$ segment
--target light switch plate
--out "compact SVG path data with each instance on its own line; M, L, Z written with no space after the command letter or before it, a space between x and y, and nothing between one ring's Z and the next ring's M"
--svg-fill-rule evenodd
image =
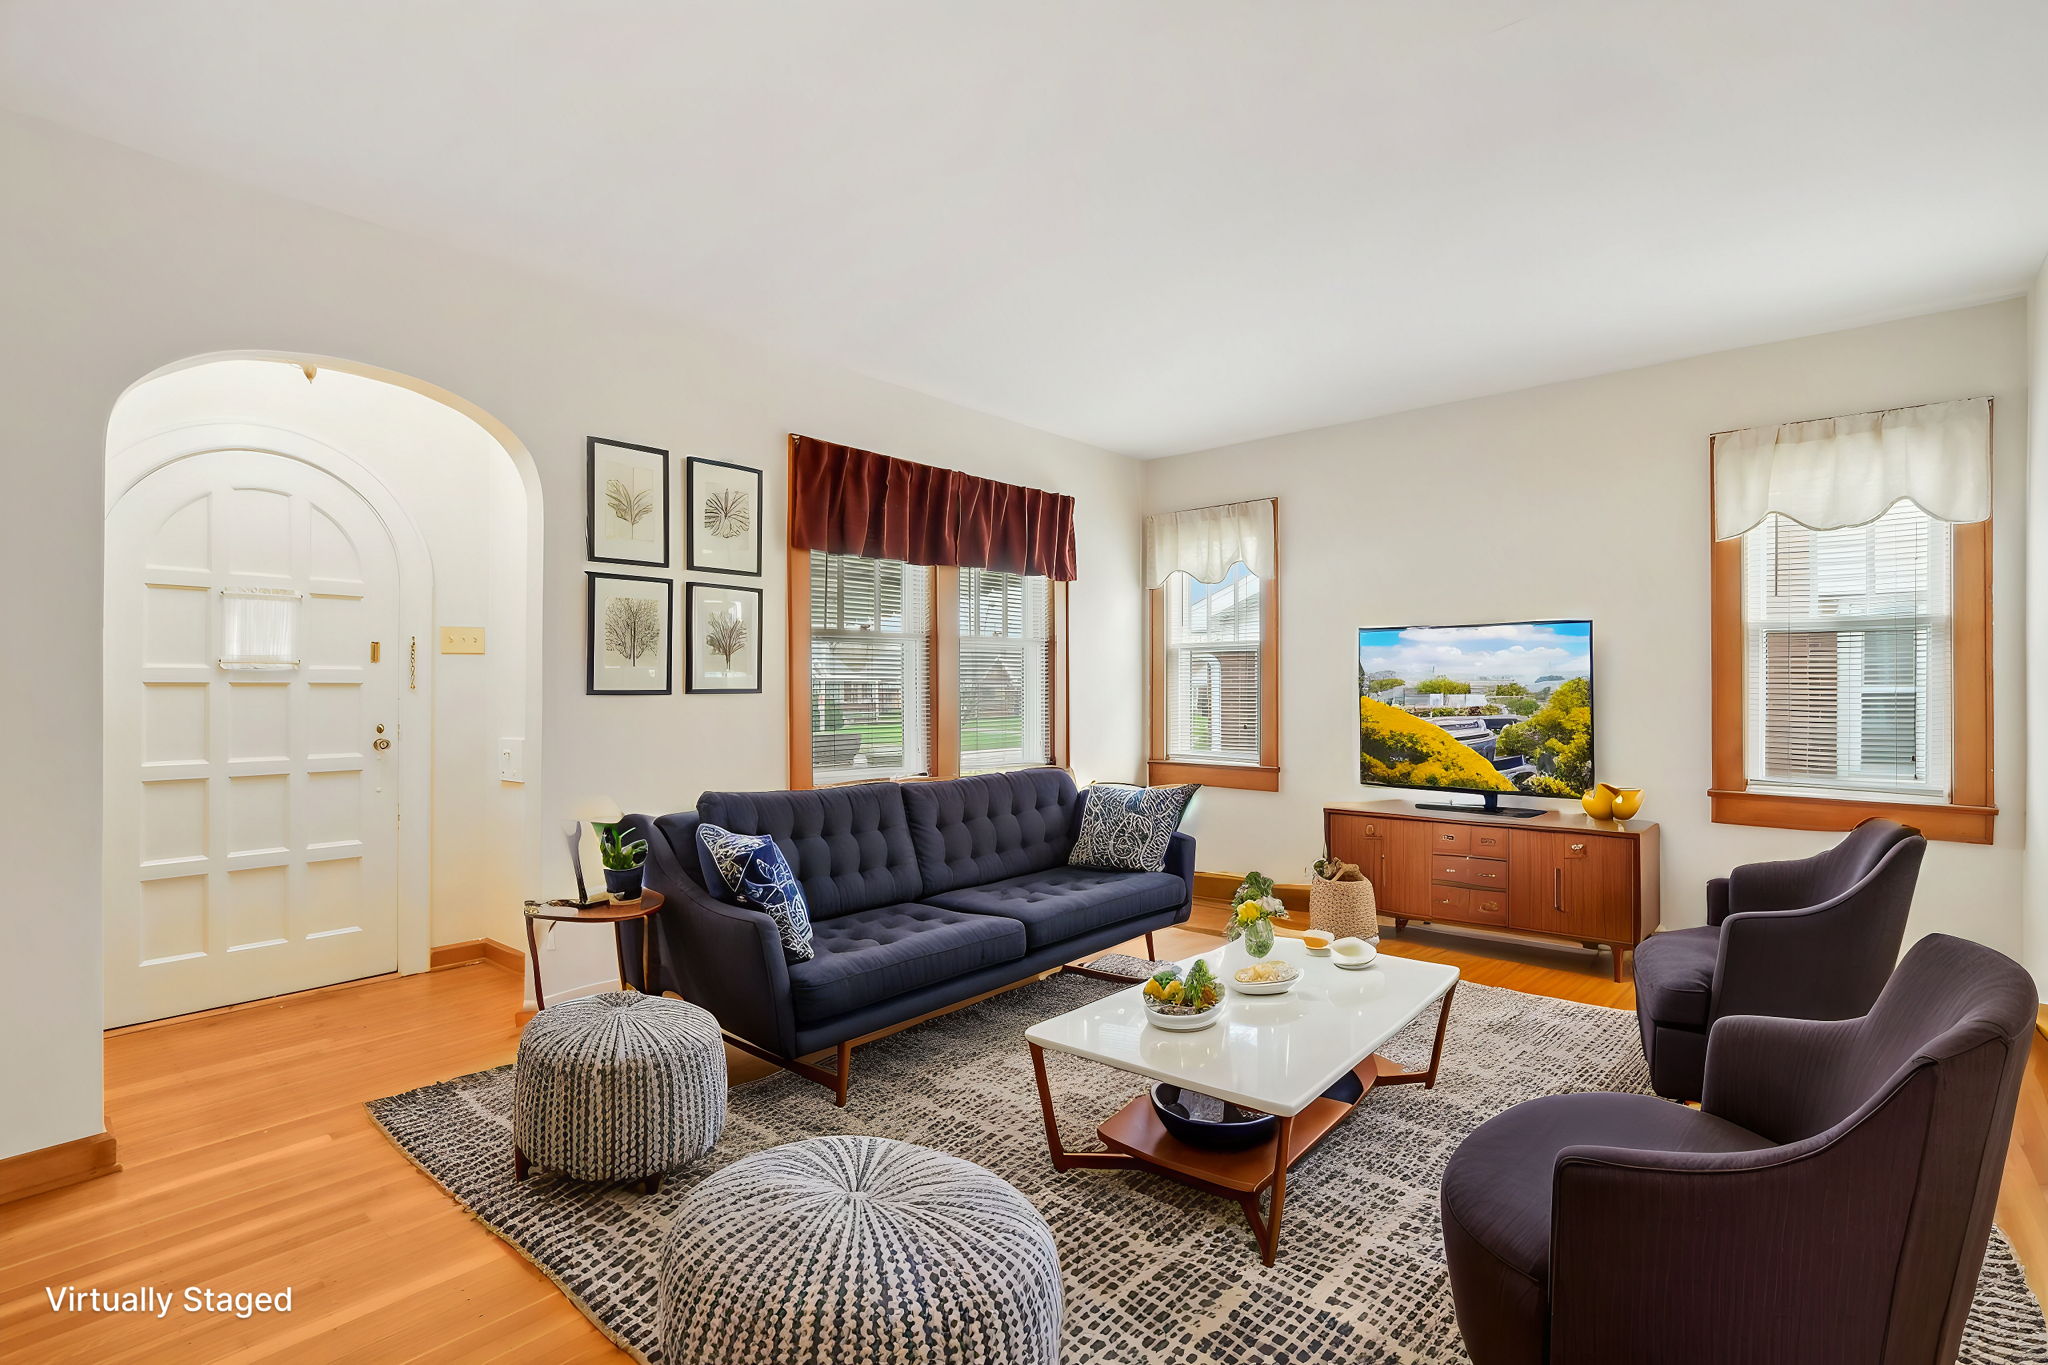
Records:
M481 627L445 627L441 629L441 654L485 654L485 629Z
M523 761L524 743L523 738L503 738L498 741L499 771L498 775L501 782L523 783Z

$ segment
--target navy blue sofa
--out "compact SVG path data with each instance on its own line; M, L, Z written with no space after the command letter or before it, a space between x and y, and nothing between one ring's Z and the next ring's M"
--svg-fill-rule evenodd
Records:
M1100 871L1066 864L1086 798L1063 769L1029 770L914 784L882 782L817 790L702 794L695 811L624 819L648 842L646 883L668 899L654 920L659 986L710 1010L734 1045L832 1087L843 1105L853 1040L948 1007L1190 917L1193 896L1194 840L1175 834L1162 873ZM814 929L814 959L787 962L772 918L703 880L694 833L700 822L773 837L803 885ZM836 1048L834 1073L800 1060ZM637 965L641 955L628 943L625 959ZM644 988L634 965L629 983Z

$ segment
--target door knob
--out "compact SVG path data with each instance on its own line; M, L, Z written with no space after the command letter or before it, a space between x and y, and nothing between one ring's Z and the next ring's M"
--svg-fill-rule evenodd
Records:
M391 742L388 738L378 737L373 744L373 748L379 751L389 750Z

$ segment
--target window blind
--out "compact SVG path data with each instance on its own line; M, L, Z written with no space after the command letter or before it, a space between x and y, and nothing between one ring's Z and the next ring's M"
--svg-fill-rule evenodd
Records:
M1745 748L1751 789L1833 796L1868 795L1890 800L1947 800L1952 766L1953 528L1902 499L1869 524L1815 531L1774 512L1741 537L1747 702Z
M960 771L968 774L1051 763L1052 657L1050 580L1044 577L976 568L961 568L958 586Z
M813 551L810 578L812 767L814 784L925 774L930 766L931 569L895 561Z
M1164 651L1167 757L1180 762L1259 764L1261 753L1262 642L1261 579L1238 563L1216 584L1199 583L1184 572L1171 575L1162 589L1166 612Z

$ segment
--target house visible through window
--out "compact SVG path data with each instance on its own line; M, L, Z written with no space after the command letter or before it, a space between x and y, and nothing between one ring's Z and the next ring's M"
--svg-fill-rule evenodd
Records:
M851 555L805 552L809 600L807 644L809 667L809 778L814 787L864 780L956 775L1059 763L1061 686L1057 610L1062 595L1050 578L978 568L941 569Z
M1262 582L1239 562L1216 584L1199 583L1183 572L1172 575L1164 589L1167 758L1179 762L1259 764L1261 751L1261 702Z
M958 572L958 659L960 771L970 773L1051 763L1052 725L1052 640L1051 583L1047 578L965 567Z

